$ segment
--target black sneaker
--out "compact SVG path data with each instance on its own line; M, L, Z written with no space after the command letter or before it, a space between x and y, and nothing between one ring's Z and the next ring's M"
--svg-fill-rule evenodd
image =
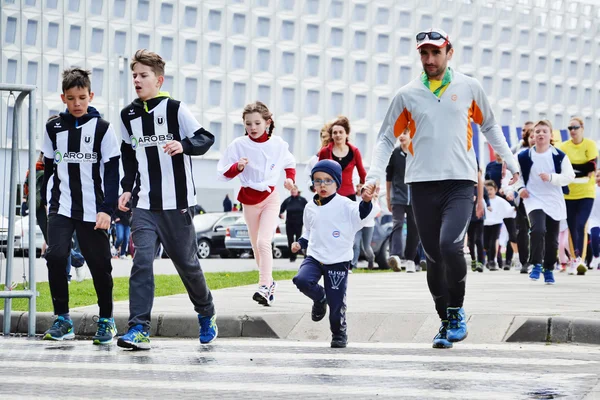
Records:
M311 317L313 321L317 322L322 320L326 314L327 304L326 298L324 297L321 301L318 302L314 302L312 308Z
M419 264L421 268L421 272L422 271L426 272L427 270L427 264L426 260L421 260Z
M61 316L58 316L51 328L46 331L43 338L45 340L53 340L58 341L67 340L71 340L75 338L72 321L66 319Z
M524 263L526 264L523 264L520 270L520 274L527 274L529 273L528 266L529 268L529 264L528 263Z
M347 344L347 336L344 332L340 334L334 334L332 335L331 348L346 348Z
M484 269L483 264L478 262L476 265L475 271L481 273L485 272L484 271Z
M499 269L497 263L494 261L493 261L489 263L489 270L492 271L498 271Z
M474 273L476 271L477 263L475 260L472 260L471 263L471 268Z

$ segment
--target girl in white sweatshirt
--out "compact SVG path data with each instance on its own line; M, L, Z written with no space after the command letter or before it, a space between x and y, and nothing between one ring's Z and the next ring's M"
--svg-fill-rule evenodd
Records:
M295 185L295 159L288 149L288 143L278 136L272 136L274 125L272 114L264 103L257 101L246 106L242 115L246 130L246 135L235 139L226 149L217 167L220 178L226 180L239 176L242 187L237 198L243 206L243 211L259 273L259 286L252 298L261 305L270 306L274 299L275 283L272 276L273 257L272 250L272 240L279 220L280 198L275 188L279 180L281 172L285 170L286 178L283 186L290 191Z

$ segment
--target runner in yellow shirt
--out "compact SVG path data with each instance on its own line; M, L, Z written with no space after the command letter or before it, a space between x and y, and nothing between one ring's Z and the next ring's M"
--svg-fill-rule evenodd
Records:
M584 138L584 128L583 119L574 116L570 121L568 128L571 139L560 144L560 149L569 157L576 175L575 182L569 185L569 193L565 195L567 210L567 220L571 241L571 258L568 270L568 274L584 275L587 269L582 260L585 260L585 254L587 239L586 223L590 215L595 197L595 174L598 152L596 144L593 140Z

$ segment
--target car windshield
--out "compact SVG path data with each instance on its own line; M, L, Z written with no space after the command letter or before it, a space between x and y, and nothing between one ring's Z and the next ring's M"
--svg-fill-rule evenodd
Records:
M239 218L235 221L233 225L246 225L246 223L244 217L241 217Z
M196 230L207 230L212 228L212 226L224 215L221 213L206 213L195 216L193 220Z

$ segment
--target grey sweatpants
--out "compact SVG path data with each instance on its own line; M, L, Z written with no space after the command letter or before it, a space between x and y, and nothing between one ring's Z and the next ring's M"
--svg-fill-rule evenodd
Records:
M151 312L154 298L154 291L155 287L153 269L154 256L157 252L157 248L161 243L164 249L170 257L180 276L197 313L203 316L211 316L215 314L214 306L211 292L207 286L197 255L197 245L191 210L182 211L178 210L152 211L136 208L132 214L132 237L135 248L129 288L130 308L129 327L139 324L143 325L146 331L150 329Z

